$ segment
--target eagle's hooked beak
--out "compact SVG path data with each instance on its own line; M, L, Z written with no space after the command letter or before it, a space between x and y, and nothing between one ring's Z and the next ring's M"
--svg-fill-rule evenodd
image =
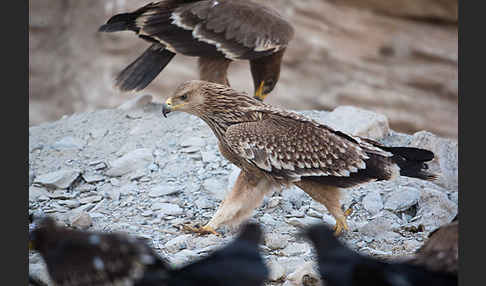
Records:
M264 82L263 80L260 84L260 85L255 93L254 98L259 99L257 100L263 101L268 94L264 94L263 91Z
M167 118L167 114L171 112L172 110L172 98L169 98L163 105L162 110L163 116Z

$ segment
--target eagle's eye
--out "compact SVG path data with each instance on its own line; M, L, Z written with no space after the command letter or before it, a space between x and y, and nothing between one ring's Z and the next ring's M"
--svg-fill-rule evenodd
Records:
M181 96L180 97L181 100L186 100L187 99L187 95L185 94Z

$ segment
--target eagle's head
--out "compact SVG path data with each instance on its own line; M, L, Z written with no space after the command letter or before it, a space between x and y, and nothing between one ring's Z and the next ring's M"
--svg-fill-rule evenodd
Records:
M182 111L199 117L203 119L212 118L222 118L237 117L241 116L244 108L254 105L262 104L262 103L243 92L238 92L227 86L211 82L196 80L191 80L183 83L177 87L172 97L168 98L163 106L163 114L166 118L167 114L174 111Z

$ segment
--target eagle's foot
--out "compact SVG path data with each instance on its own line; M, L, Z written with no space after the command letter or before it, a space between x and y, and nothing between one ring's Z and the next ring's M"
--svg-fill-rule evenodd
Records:
M349 228L346 221L347 217L351 215L353 211L353 208L356 203L357 202L353 202L349 207L348 209L344 211L344 217L341 219L336 219L336 224L334 227L334 234L335 236L339 236L343 231L343 230L348 232Z
M183 224L181 228L187 232L195 233L199 235L213 234L217 236L221 236L221 234L219 233L211 227L207 225L202 227L196 226L191 226L187 224Z
M334 231L334 235L337 236L338 236L344 231L342 230L347 231L349 230L348 224L347 226L346 218L341 219L343 220L336 220L336 223L333 229Z

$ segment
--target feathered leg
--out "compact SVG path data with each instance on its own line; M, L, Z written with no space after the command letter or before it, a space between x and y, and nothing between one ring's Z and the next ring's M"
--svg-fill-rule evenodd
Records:
M340 199L340 189L336 187L332 186L324 186L321 184L307 180L302 180L293 184L297 186L303 190L308 194L315 200L324 205L335 219L336 220L336 224L334 228L335 232L335 235L339 235L344 230L349 230L346 220L346 216L351 212L348 209L345 214L341 208Z
M241 170L240 173L231 191L222 202L211 220L204 227L196 228L187 227L185 228L200 234L210 233L217 234L216 229L223 225L237 225L250 216L253 210L261 204L265 194L271 191L274 185L269 180L264 177L256 177Z
M227 85L225 86L230 86L229 81L227 77L227 71L231 62L231 60L224 58L212 58L200 57L198 62L199 68L200 80L201 80Z

